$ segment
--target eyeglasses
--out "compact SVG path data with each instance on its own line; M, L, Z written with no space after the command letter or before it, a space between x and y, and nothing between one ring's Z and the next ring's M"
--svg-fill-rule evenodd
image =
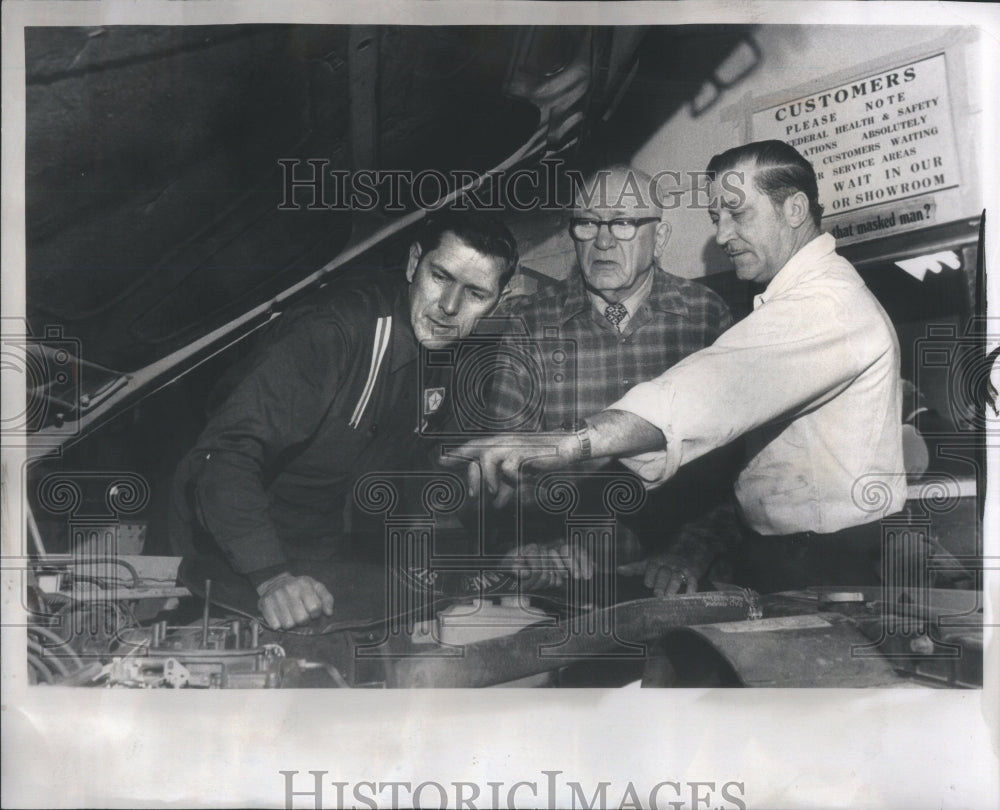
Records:
M619 241L628 241L634 238L639 227L650 222L658 222L660 217L646 217L642 218L618 218L611 220L602 220L583 218L571 218L570 223L570 236L577 241L587 241L595 239L598 235L601 225L607 225L612 236Z

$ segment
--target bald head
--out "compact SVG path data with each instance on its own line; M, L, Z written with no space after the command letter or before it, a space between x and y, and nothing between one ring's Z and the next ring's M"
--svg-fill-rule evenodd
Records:
M663 209L651 176L645 172L627 164L615 164L597 170L586 176L575 188L574 205L576 209L598 206L608 209L619 209L626 205L637 216L662 216Z
M623 301L646 280L669 237L669 225L661 220L663 211L648 174L628 165L613 165L594 172L577 187L570 231L574 240L579 267L587 287L610 303Z

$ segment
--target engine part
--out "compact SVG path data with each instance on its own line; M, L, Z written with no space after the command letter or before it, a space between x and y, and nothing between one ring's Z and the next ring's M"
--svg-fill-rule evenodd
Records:
M258 650L186 650L182 652L170 652L159 650L150 650L147 655L134 657L129 656L115 657L107 667L107 685L142 688L161 687L184 688L271 688L281 686L286 674L284 666L284 651L279 645L266 645Z
M574 660L589 656L628 655L640 657L644 654L643 642L656 639L675 627L711 622L759 619L760 609L755 595L745 590L703 593L630 601L570 619L556 627L530 627L514 635L495 638L466 645L460 656L441 656L438 650L398 660L387 671L387 685L393 687L477 687L505 683L558 668ZM567 623L581 620L578 633Z
M455 604L439 612L437 618L438 640L441 644L460 645L512 634L528 626L544 622L553 625L555 620L542 610L530 606L525 599L515 595L501 597L495 600L474 598L467 604Z

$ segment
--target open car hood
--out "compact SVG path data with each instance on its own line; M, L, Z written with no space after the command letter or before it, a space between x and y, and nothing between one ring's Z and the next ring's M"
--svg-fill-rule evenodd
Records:
M33 28L26 31L26 277L28 309L25 340L34 350L29 384L28 433L38 450L64 443L261 325L291 297L425 215L404 183L398 206L361 212L328 200L310 209L309 188L288 194L287 183L316 170L332 173L370 169L464 171L480 177L564 149L618 97L630 74L643 28L234 25L165 27Z

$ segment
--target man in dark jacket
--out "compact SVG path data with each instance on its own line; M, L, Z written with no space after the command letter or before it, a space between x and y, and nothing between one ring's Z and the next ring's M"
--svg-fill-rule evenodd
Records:
M364 472L404 468L416 454L421 425L449 399L445 388L419 391L418 362L419 344L435 350L469 335L478 319L492 311L517 264L516 242L503 224L482 214L443 212L432 217L410 247L405 274L376 272L351 284L332 284L279 318L239 372L239 377L180 466L175 479L171 535L180 552L215 546L257 588L261 613L272 627L288 628L333 611L333 595L316 578L291 574L289 559L341 559L347 554L348 541L343 526L344 499Z

